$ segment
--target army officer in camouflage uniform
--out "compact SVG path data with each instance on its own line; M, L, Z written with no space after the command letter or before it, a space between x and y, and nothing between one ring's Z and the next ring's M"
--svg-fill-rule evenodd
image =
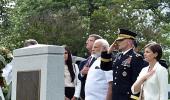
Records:
M120 29L120 31L118 35L118 37L115 41L111 46L110 49L104 52L102 52L101 59L101 69L106 70L104 71L113 70L113 76L112 100L132 100L136 99L136 96L132 95L131 91L131 87L132 85L135 81L139 73L143 67L147 66L147 63L144 61L142 56L134 51L134 43L133 45L136 35L137 37L137 34L128 30L124 29ZM114 59L112 59L112 51L116 50L117 48L119 51Z

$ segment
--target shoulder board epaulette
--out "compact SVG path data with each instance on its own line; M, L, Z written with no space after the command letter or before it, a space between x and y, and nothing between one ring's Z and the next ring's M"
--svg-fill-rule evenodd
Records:
M112 58L109 59L101 58L101 61L105 62L109 62L112 61Z

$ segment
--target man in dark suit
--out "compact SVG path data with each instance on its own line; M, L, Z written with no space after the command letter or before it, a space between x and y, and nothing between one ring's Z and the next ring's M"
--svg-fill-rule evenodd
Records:
M113 70L113 75L112 94L112 100L131 100L135 99L135 97L131 92L131 87L132 85L135 81L139 73L143 67L147 66L147 64L143 59L143 57L139 54L136 53L133 48L134 46L134 41L137 34L128 30L124 29L120 29L120 34L119 32L118 37L115 41L110 47L108 51L102 52L101 59L101 69L108 71L109 70ZM116 51L114 50L118 50L119 52L113 60L112 58L112 51Z
M91 34L91 36L90 34L86 42L86 48L88 51L88 52L90 55L87 59L81 62L80 62L79 66L80 74L79 73L78 77L81 81L81 89L80 96L82 100L84 100L85 96L84 88L85 84L88 71L90 67L93 63L95 60L95 58L91 55L92 53L92 48L95 41L95 40L103 38L100 36L95 34Z

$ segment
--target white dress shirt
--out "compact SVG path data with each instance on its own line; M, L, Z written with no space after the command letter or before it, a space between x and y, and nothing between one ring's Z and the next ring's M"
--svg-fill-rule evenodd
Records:
M108 83L111 81L113 81L113 77L112 70L110 71L104 71L100 69L100 63L101 61L99 57L92 65L89 70L87 76L85 87L85 100L105 100L106 98L107 93L108 89Z
M73 67L74 67L75 75L75 81L74 79L75 87L75 91L74 96L79 98L80 97L81 85L81 81L78 79L79 69L77 64L74 64Z
M9 63L5 66L6 67L1 70L3 71L2 75L5 79L8 86L12 81L12 63Z

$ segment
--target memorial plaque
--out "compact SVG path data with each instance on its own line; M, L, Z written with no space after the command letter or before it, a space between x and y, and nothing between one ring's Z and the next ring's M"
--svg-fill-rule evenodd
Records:
M12 99L10 100L65 100L64 97L64 66L64 47L61 46L49 45L38 44L38 45L31 46L17 49L13 51L14 57L12 61L13 70L12 71Z
M40 100L40 87L41 71L39 70L37 71L18 71L17 74L17 85L16 89L17 87L16 93L17 91L16 96L16 100Z

